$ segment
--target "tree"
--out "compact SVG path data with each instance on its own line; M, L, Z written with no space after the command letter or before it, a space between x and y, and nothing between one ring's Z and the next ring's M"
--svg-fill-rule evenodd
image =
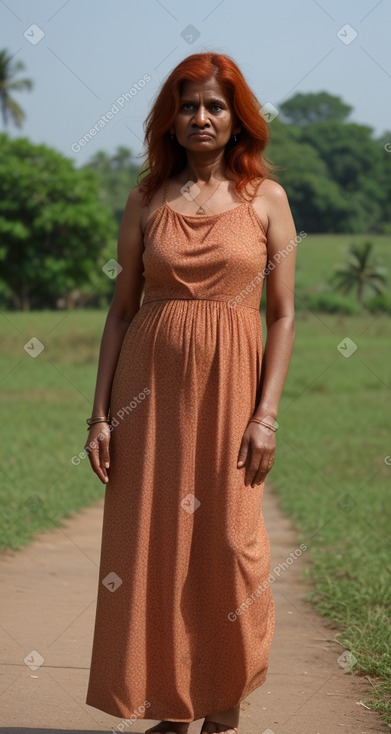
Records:
M359 189L362 182L360 178L364 175L370 175L371 169L379 159L379 147L376 141L372 139L372 128L354 123L344 123L334 120L328 120L307 125L301 132L300 140L313 146L317 151L320 157L325 163L331 178L343 187L349 187L350 191Z
M309 94L298 93L280 105L280 110L282 114L282 121L292 125L303 126L316 122L328 120L337 120L343 123L353 108L344 102L338 97L323 91L316 93L307 93Z
M374 139L372 127L344 121L351 108L339 98L323 92L308 95L299 94L281 105L282 115L271 123L271 143L270 148L272 161L283 166L280 177L282 185L286 186L293 203L293 208L306 231L351 233L374 232L379 233L391 231L391 136L388 132L379 140ZM280 121L284 114L289 124Z
M15 80L14 77L26 68L22 61L13 62L12 56L8 54L6 50L0 52L0 105L4 126L7 126L9 115L15 125L20 128L25 118L25 114L19 105L11 95L12 92L24 90L30 91L33 86L32 80L26 78Z
M373 249L373 243L368 240L362 243L361 247L351 244L348 253L349 257L347 263L335 266L335 271L332 281L334 281L337 289L344 293L348 293L353 289L357 289L357 301L362 306L364 290L372 290L377 294L383 292L387 281L385 269L371 261Z
M15 307L24 310L31 308L55 307L57 300L81 285L96 283L98 271L105 289L108 278L101 273L107 241L115 236L115 225L111 213L100 199L98 178L93 171L74 168L74 163L57 152L43 145L34 145L27 138L10 139L8 135L0 134L0 144L3 154L0 160L0 259L2 277L10 292Z
M281 185L286 189L290 202L297 229L302 229L308 233L355 231L356 219L350 216L349 204L342 198L339 187L329 174L326 166L312 146L300 142L300 131L285 125L275 118L270 125L271 141L267 151L268 156L278 167L276 174Z
M387 131L376 141L379 148L380 164L376 169L376 180L372 178L374 172L372 168L370 180L376 185L377 190L381 192L380 201L382 209L381 216L381 222L384 223L382 230L391 233L391 143L391 131Z
M135 164L131 150L124 146L118 146L113 157L102 151L97 152L84 167L93 170L98 174L100 181L100 188L102 197L113 212L118 227L122 218L123 212L129 192L137 183L137 177L139 170L139 166Z

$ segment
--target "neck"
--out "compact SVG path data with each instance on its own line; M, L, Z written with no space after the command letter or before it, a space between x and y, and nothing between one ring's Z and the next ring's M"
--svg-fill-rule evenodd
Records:
M214 182L220 181L226 178L226 167L224 161L223 155L221 152L213 154L205 154L205 157L199 155L195 156L190 152L188 152L187 161L187 165L184 174L186 177L186 181L191 180L196 183L207 184Z

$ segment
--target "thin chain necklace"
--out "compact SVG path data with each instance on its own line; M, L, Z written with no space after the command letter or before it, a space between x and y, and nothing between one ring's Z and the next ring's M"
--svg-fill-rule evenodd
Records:
M199 204L196 214L206 214L206 213L203 207L204 204L209 201L216 192L219 187L223 181L223 178L219 183L215 190L212 193L202 204ZM188 192L190 196L190 189L188 189ZM193 200L195 201L195 196Z

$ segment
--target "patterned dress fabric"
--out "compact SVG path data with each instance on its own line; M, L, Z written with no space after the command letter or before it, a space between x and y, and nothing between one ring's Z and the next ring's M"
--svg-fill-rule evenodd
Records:
M189 722L237 705L265 681L275 621L274 602L269 583L270 547L262 512L263 483L254 487L244 485L245 469L236 467L243 433L259 402L263 350L260 306L267 256L265 231L250 200L217 214L183 215L167 204L165 188L163 203L150 215L145 228L143 257L145 286L144 300L126 332L113 381L110 410L113 421L110 447L111 463L105 497L98 592L91 664L86 703L115 716Z

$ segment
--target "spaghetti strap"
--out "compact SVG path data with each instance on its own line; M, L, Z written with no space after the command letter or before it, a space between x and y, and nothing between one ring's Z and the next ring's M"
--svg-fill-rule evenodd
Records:
M252 210L254 212L258 219L259 219L259 216L256 211L254 205L254 201L257 195L258 190L258 186L256 186L253 194L248 201L248 203Z
M163 191L163 196L162 205L166 203L167 197L169 180L167 179L165 180Z
M254 192L251 197L250 200L251 205L253 205L255 198L256 198L259 186L260 185L259 182L254 187Z

